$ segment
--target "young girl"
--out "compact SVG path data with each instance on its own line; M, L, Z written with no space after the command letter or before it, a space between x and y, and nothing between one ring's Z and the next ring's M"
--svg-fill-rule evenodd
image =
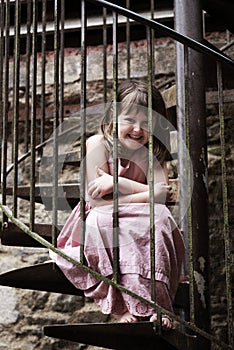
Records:
M119 86L117 97L118 129L118 186L119 196L118 217L119 251L119 283L133 292L151 301L150 242L150 237L148 167L148 85L144 81L127 80ZM113 237L112 233L113 221L113 203L112 199L113 189L113 138L112 105L103 118L102 127L103 134L90 137L87 143L86 170L87 175L86 227L84 252L87 265L94 270L111 279L113 275ZM173 313L172 303L176 292L184 250L182 237L165 203L171 197L171 189L168 184L168 180L166 164L168 135L162 126L166 113L164 102L158 90L153 86L152 97L154 140L153 144L155 159L154 165L155 235L155 254L156 268L155 272L156 286L156 303ZM51 256L69 280L78 288L84 290L85 295L94 299L96 303L100 306L103 313L119 315L119 322L135 322L142 317L146 320L157 321L157 316L154 310L137 299L112 287L89 274L57 255L51 252ZM79 261L80 253L79 241L80 233L80 206L78 205L73 211L58 238L58 248L73 258ZM171 319L165 315L161 318L163 329L171 329Z

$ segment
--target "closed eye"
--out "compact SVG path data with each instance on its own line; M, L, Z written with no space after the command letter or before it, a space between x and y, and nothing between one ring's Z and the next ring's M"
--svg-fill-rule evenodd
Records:
M143 123L142 121L142 127L144 128L148 128L148 121L144 121Z
M132 118L128 117L127 116L124 120L129 123L133 123L132 124L136 121Z

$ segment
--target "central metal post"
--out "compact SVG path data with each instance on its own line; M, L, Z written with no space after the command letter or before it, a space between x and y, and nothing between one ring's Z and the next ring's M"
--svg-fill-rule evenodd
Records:
M177 75L176 79L177 89L177 109L179 144L183 141L186 145L191 161L192 167L191 172L188 165L188 153L179 151L179 169L181 185L181 206L183 209L183 217L181 217L181 226L186 235L186 242L189 246L190 252L185 264L185 274L190 273L190 295L191 304L190 321L209 333L210 325L209 282L208 276L209 260L208 206L207 163L206 114L205 95L205 85L203 63L203 58L201 54L181 44L177 43ZM195 0L187 1L179 0L175 0L175 29L182 34L201 42L203 36L201 0ZM189 186L191 190L191 207L187 195ZM203 349L209 349L209 344L204 340Z

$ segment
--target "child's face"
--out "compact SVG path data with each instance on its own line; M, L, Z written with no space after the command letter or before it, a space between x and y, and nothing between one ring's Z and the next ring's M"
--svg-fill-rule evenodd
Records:
M118 118L118 137L120 142L125 149L130 151L134 151L138 149L144 145L148 142L148 118L144 111L139 110L139 111L133 109L133 110L127 113L121 113Z

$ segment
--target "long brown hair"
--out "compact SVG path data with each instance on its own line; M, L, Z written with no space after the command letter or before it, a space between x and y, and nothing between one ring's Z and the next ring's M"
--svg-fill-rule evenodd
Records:
M154 154L160 163L162 163L169 158L169 133L167 125L167 114L165 104L161 94L155 86L152 86L152 103L153 117L156 120L153 132L154 148ZM134 110L144 106L148 109L148 85L146 81L131 79L123 82L119 85L117 95L117 113L119 114L124 111L126 113L134 108ZM112 134L113 130L112 107L111 103L103 117L101 129L110 151L112 148L113 142L113 138Z

